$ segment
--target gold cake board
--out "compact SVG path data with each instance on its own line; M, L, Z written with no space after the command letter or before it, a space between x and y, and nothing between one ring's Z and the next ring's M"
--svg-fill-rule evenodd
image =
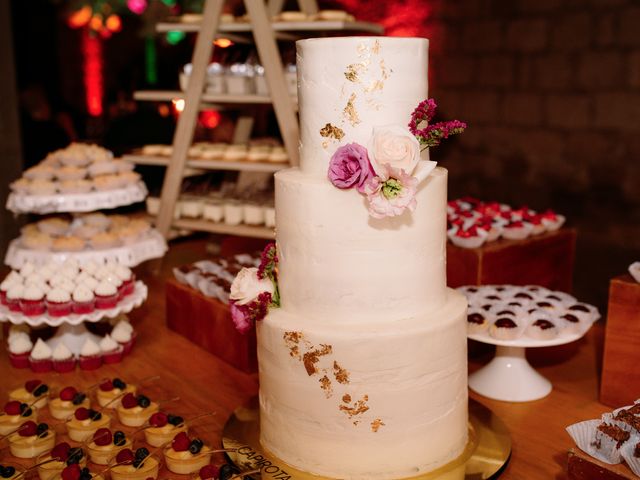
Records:
M469 399L469 440L464 452L455 460L434 471L409 479L413 480L482 480L497 477L509 459L511 451L511 440L506 426L491 410L474 400ZM231 461L242 471L261 469L260 477L264 480L320 480L329 479L298 470L269 453L259 443L260 429L257 397L251 400L249 406L237 408L225 425L223 433L223 445L225 449L236 449L236 451L227 453Z

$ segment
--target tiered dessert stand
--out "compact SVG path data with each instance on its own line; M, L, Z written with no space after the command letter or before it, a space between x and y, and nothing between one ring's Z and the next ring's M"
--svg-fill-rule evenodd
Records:
M42 266L50 261L62 262L72 258L81 263L92 261L103 265L106 261L117 262L128 267L133 267L144 261L163 256L167 249L166 240L155 230L151 230L145 237L130 245L101 250L84 250L77 252L55 252L31 250L22 246L18 238L11 242L5 258L5 264L15 269L19 269L27 262ZM31 317L18 312L11 312L6 306L0 306L0 322L6 321L16 325L25 324L33 328L40 328L46 326L57 327L56 334L45 342L53 349L62 340L73 353L78 354L82 346L89 337L96 342L99 338L87 330L86 322L97 322L106 318L114 318L140 306L147 299L147 288L141 281L137 281L133 293L124 298L116 307L106 310L96 310L89 314L80 315L74 314L62 317L53 317L47 314ZM114 208L144 201L147 195L147 189L142 181L121 189L83 194L63 194L36 196L11 193L7 200L6 207L15 214L28 213L36 214L92 212L97 210Z

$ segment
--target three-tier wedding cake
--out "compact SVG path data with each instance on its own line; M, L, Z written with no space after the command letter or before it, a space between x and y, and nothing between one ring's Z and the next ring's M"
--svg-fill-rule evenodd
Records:
M349 37L298 41L297 46L300 122L300 166L275 174L276 191L279 309L271 309L265 319L257 324L260 377L261 443L265 449L298 469L333 478L358 479L399 479L433 470L459 457L467 443L466 299L446 286L446 225L447 171L430 162L407 126L417 105L427 97L428 40L415 38Z

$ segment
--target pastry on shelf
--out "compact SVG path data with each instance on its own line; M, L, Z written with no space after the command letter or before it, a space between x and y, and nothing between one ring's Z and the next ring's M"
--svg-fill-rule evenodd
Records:
M72 447L66 442L62 442L55 445L51 451L40 455L36 461L38 472L39 480L55 480L59 479L62 472L69 465L77 464L81 467L86 466L86 457L82 448L78 447Z
M0 415L0 436L7 435L14 431L23 424L29 421L35 422L37 419L37 409L31 407L26 403L15 400L11 400L5 404L2 415Z
M12 434L8 437L9 443L9 448L12 455L19 458L34 458L54 447L56 435L54 430L50 429L48 423L36 423L33 421L27 421L19 427L16 432Z
M147 396L140 394L127 393L122 399L119 406L116 409L119 420L123 425L131 427L139 427L145 424L153 414L159 410L159 406L157 402L152 402Z
M94 433L91 441L87 446L87 451L90 461L95 464L106 465L116 456L118 452L126 448L130 448L132 441L128 439L123 431L117 430L113 432L107 428L101 428Z
M74 386L67 386L61 390L58 397L50 399L49 406L49 410L51 414L55 419L62 420L68 419L79 407L83 407L87 409L90 407L90 400L85 393L77 391Z
M75 411L72 417L68 419L65 423L69 437L73 440L79 442L84 442L91 438L96 431L101 428L109 428L111 421L111 417L107 414L83 407L79 407Z
M50 391L48 385L37 379L25 381L24 386L11 391L10 391L9 396L10 400L16 400L27 404L38 409L42 409L48 403Z
M96 397L99 405L103 408L116 408L120 405L122 398L128 393L136 393L136 386L131 384L127 384L119 378L114 378L112 379L107 379L100 383L97 391L96 392Z
M159 473L160 463L159 458L155 455L150 455L148 449L141 447L134 451L130 449L124 449L119 452L112 463L110 470L112 480L143 480L156 479Z
M190 474L198 471L204 466L209 464L213 453L211 449L199 438L195 438L191 439L186 432L180 432L174 438L170 445L164 451L165 462L168 469L172 472L178 474Z

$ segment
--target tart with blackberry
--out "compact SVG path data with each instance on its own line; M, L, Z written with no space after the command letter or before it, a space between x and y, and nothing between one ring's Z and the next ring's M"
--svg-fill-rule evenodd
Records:
M109 428L111 421L111 416L94 410L83 407L79 407L75 411L72 417L66 421L66 425L68 434L71 439L78 442L84 442L90 439L99 428Z
M199 438L190 439L186 432L180 432L174 438L170 445L164 451L164 457L167 468L172 472L178 474L190 474L198 471L203 467L209 464L213 453L211 449Z
M31 420L21 425L16 432L8 437L10 451L13 456L20 458L34 458L43 453L50 450L54 447L56 435L54 430L50 429L48 424L44 423L37 424Z
M123 431L117 430L113 432L107 428L100 428L93 435L92 441L87 445L87 449L89 458L92 463L102 465L106 465L116 456L118 452L126 448L130 448L132 441L128 439Z
M62 420L66 420L75 412L78 407L83 407L87 409L90 407L90 401L86 394L78 391L72 386L68 386L61 390L58 397L51 399L49 403L49 409L51 414L55 419Z
M187 427L184 420L181 416L171 414L167 414L163 412L156 412L149 418L149 427L144 428L145 440L149 445L156 447L160 447L169 443L178 433L187 431Z
M157 457L150 454L146 448L142 447L134 451L130 449L123 449L118 453L110 470L112 480L140 480L157 479L159 472L160 463Z
M2 415L0 415L0 435L7 435L14 431L23 424L29 421L37 421L37 409L29 407L29 405L13 399L5 404Z
M67 467L74 464L78 464L83 468L86 464L86 458L81 447L72 447L66 442L61 442L54 446L51 452L45 453L39 456L36 464L40 480L51 480L60 478L62 471Z
M40 409L47 405L49 398L49 387L40 380L38 378L33 380L29 380L25 382L24 387L19 388L14 390L9 393L9 398L12 400L16 400L34 407Z
M131 384L127 384L119 378L105 379L99 386L96 395L98 403L101 407L117 408L121 403L121 399L128 393L136 393L136 386Z
M117 409L118 418L123 425L131 427L140 427L146 423L154 413L158 412L159 406L157 403L153 402L146 396L141 394L135 395L132 393L127 393L122 399L120 404Z
M64 468L59 477L62 480L104 480L104 477L96 473L91 472L88 467L82 467L77 464L73 464Z

